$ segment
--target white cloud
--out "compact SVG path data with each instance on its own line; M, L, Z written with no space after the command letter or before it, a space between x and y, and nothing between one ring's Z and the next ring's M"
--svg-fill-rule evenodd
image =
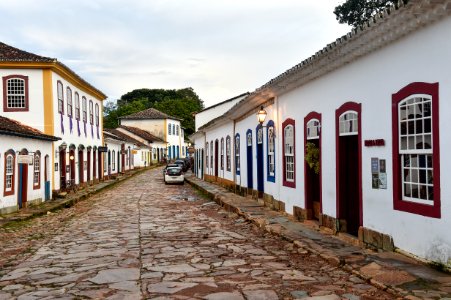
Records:
M132 0L128 1L116 0L39 0L0 1L0 11L2 11L0 41L33 53L57 58L114 100L134 88L181 88L191 86L208 106L246 91L252 91L287 69L313 54L349 30L347 26L339 25L332 12L338 1L285 0L281 1L265 0Z

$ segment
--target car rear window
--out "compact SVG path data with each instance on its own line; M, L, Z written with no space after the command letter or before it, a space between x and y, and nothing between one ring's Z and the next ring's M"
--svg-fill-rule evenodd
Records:
M176 168L172 168L168 169L168 175L180 175L182 171L180 170L182 169Z

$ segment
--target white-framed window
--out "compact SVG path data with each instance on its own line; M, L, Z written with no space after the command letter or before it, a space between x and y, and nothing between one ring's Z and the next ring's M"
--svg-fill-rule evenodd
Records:
M92 126L94 123L94 117L93 106L93 102L91 99L89 102L89 121Z
M319 120L315 119L311 119L310 122L309 120L306 127L307 133L306 139L309 140L315 139L319 139L320 129L320 124Z
M87 123L87 101L86 97L83 96L82 99L82 105L83 121L85 123Z
M176 128L176 136L179 136L179 125L177 125Z
M269 126L269 124L267 128L268 142L268 177L274 177L275 175L275 142L274 127L273 125Z
M67 107L67 113L68 117L72 118L73 112L72 92L72 91L70 87L67 87L66 89Z
M96 126L99 126L100 119L98 118L100 118L99 115L99 105L100 104L96 103L95 108L95 120Z
M399 151L401 163L401 174L403 174L401 181L402 195L403 199L419 203L428 204L432 204L434 199L433 186L433 156L432 109L432 100L430 95L413 95L398 103L399 129Z
M171 135L171 128L172 128L171 124L168 124L168 135Z
M175 124L172 124L172 132L174 136L176 133L175 128Z
M35 187L40 186L40 174L41 170L40 165L40 156L37 152L34 156L34 165L33 182L33 186Z
M247 146L252 146L252 133L249 131L247 134Z
M226 139L226 170L229 171L231 170L231 140L230 136L227 136Z
M294 124L289 124L284 127L283 131L284 137L284 155L285 173L284 180L289 183L294 183L295 173L295 160L294 155L295 151L294 144Z
M221 146L220 152L221 150L220 162L221 170L224 170L224 138L221 138L221 144L220 148Z
M28 77L21 75L11 75L3 77L4 101L5 104L4 109L5 112L12 111L29 111L28 102Z
M348 111L344 113L339 117L339 134L340 136L353 135L357 135L358 133L358 113L354 111Z
M80 120L80 101L78 92L75 92L75 118L76 120Z
M63 93L64 93L63 89L63 85L61 81L57 81L57 88L58 106L58 111L60 114L64 114L64 98Z
M13 184L14 182L14 170L15 158L14 154L10 153L6 153L5 156L5 192L14 192Z
M257 131L257 142L258 144L262 144L263 142L263 127L260 126Z
M236 134L235 139L235 158L236 170L238 174L240 171L240 135L238 134Z

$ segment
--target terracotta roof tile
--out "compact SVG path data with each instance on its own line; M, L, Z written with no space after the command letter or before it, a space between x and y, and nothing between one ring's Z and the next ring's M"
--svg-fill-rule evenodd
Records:
M127 135L116 129L112 129L104 128L104 133L105 133L111 137L114 138L124 141L129 142L135 144L140 147L148 147L148 146L141 142Z
M150 108L130 115L120 117L120 119L164 119L181 120L180 118L174 117L157 110L153 108Z
M56 60L57 59L42 56L27 52L0 42L0 61L21 61L44 62L55 62Z
M128 126L121 125L119 128L122 128L150 142L164 142L164 140L154 135L147 131L143 130L139 128Z
M1 116L0 117L0 134L4 135L8 135L29 138L43 140L52 141L56 141L61 139L52 135L47 135L36 129L23 124L17 121Z

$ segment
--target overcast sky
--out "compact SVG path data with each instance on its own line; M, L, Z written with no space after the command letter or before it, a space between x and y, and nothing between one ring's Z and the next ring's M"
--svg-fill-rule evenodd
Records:
M350 30L348 26L338 24L333 13L333 8L344 1L337 0L24 0L0 0L0 40L12 46L41 55L56 58L104 93L112 100L118 99L123 94L137 88L160 88L173 89L192 87L204 102L208 106L248 91L253 91L281 73L307 58Z

